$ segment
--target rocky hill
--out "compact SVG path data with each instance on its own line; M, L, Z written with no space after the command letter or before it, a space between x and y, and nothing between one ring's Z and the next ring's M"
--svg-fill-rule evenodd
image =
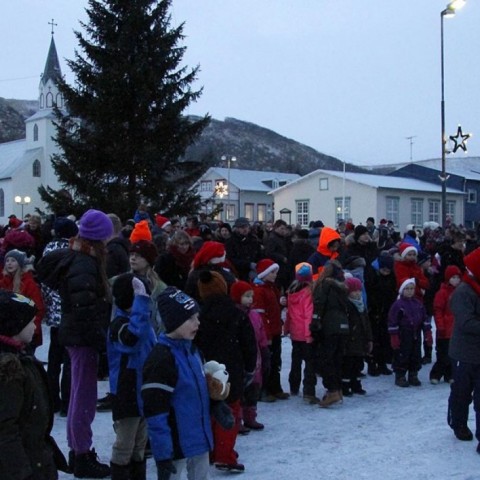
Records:
M270 171L280 171L304 175L316 169L343 170L343 162L336 158L326 155L300 143L282 136L270 130L249 122L242 121L232 118L225 118L224 122L213 118L196 144L189 148L184 159L191 161L206 159L209 165L224 166L221 161L222 155L231 155L238 158L235 168ZM7 100L0 97L0 143L13 140L24 138L24 120L38 109L38 102L27 100ZM363 171L359 167L347 164L347 171Z

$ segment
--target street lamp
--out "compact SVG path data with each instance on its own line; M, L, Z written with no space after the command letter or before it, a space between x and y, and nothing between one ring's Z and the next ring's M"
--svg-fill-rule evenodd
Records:
M235 162L237 160L235 156L227 155L222 155L221 160L223 161L227 161L227 205L225 219L227 222L229 219L230 195L231 188L230 181L230 170L231 162Z
M453 0L447 5L446 9L441 12L441 144L442 148L441 167L441 173L440 177L442 189L441 194L442 224L446 226L446 193L448 177L446 173L446 147L445 118L444 80L444 18L450 18L454 16L456 11L465 5L465 0Z
M24 205L28 205L31 201L31 198L28 196L23 197L19 196L15 196L14 200L16 204L20 204L21 206L21 217L23 222L24 216Z

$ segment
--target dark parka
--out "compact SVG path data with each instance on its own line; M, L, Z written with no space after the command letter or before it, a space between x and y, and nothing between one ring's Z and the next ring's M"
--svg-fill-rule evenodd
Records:
M106 250L107 250L106 269L107 277L111 278L126 272L130 271L129 256L129 249L130 243L128 239L121 237L115 237L107 243Z
M252 271L251 264L256 263L263 257L262 245L256 236L250 232L245 236L234 231L229 239L225 242L226 256L233 265L238 273L239 279L247 282L251 280L249 276L251 269Z
M370 323L366 309L361 313L351 301L348 301L348 316L350 328L350 334L347 340L345 348L345 354L349 356L358 356L362 357L368 353L368 342L372 342L372 332Z
M206 298L201 308L199 319L200 325L195 341L207 361L214 360L225 365L228 372L231 387L227 402L231 403L241 398L243 391L244 376L246 372L254 372L256 366L257 354L256 340L253 328L246 313L237 308L232 300L227 295L213 295Z
M58 479L57 468L66 469L66 461L50 434L53 426L53 402L49 393L47 376L41 363L33 357L22 354L12 347L0 342L0 479L5 480L22 480L27 478L34 480L54 480Z

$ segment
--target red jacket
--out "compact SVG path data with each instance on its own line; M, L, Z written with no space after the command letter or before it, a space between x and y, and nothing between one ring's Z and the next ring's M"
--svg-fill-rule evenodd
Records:
M34 320L36 326L33 341L36 346L40 346L43 342L42 335L41 323L45 313L45 308L40 288L35 280L31 271L27 271L21 275L20 294L33 300L38 310ZM0 287L13 292L13 277L8 274L0 273Z
M281 335L282 333L281 309L280 302L280 290L272 283L268 282L254 283L254 302L252 308L258 312L262 319L266 335L270 343L273 337Z
M414 261L394 260L394 271L397 283L397 291L405 279L415 278L416 285L415 292L415 297L423 302L424 291L430 287L429 280L425 275L421 267Z
M454 323L454 316L450 308L450 298L455 289L456 288L448 283L443 282L440 287L434 298L433 308L434 310L434 319L436 327L436 337L439 339L450 339L452 335Z

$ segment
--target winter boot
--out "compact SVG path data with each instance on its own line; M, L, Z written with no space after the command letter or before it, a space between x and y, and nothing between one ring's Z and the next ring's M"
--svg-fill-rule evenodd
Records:
M131 479L130 474L130 464L125 465L121 465L110 462L111 474L111 479L114 480L129 480Z
M379 364L378 368L378 372L382 375L392 375L393 371L385 364Z
M246 426L244 422L240 422L238 433L240 435L244 436L249 434L250 432L250 428L247 426Z
M304 402L309 404L312 405L318 404L320 401L320 399L314 395L305 395L304 393L303 398Z
M351 387L351 382L348 380L342 380L342 396L347 397L351 397L353 394Z
M334 390L330 391L327 391L327 392L319 403L319 407L326 408L334 404L343 402L342 401L342 396L340 392L340 390Z
M368 358L367 361L367 366L368 364L367 371L368 375L376 377L380 375L380 373L377 365L373 358Z
M70 450L68 454L68 465L71 472L74 472L75 458L75 452L72 450Z
M257 411L256 406L247 406L249 407L244 407L243 412L244 420L243 424L251 430L262 430L264 429L264 425L256 421L257 413Z
M417 372L409 372L408 379L408 381L409 385L414 386L416 387L421 386L421 382L418 378L418 376Z
M82 454L78 454L75 456L74 467L74 476L78 478L106 478L110 476L111 472L110 468L108 465L100 463L94 448L92 450L86 453Z
M365 395L367 392L363 388L360 380L356 379L350 382L351 385L351 389L352 393L360 395Z
M454 433L457 438L458 439L462 441L469 441L473 440L473 435L472 431L467 427L469 426L462 426L454 429Z
M130 466L130 480L146 480L146 459L142 460L144 461L131 461ZM113 479L113 475L112 473L112 477Z
M242 473L246 470L243 464L235 463L233 464L215 463L215 468L219 470L228 472L237 473Z
M405 375L402 373L396 373L395 378L395 385L396 385L400 387L409 387L410 385L410 384L406 379Z

